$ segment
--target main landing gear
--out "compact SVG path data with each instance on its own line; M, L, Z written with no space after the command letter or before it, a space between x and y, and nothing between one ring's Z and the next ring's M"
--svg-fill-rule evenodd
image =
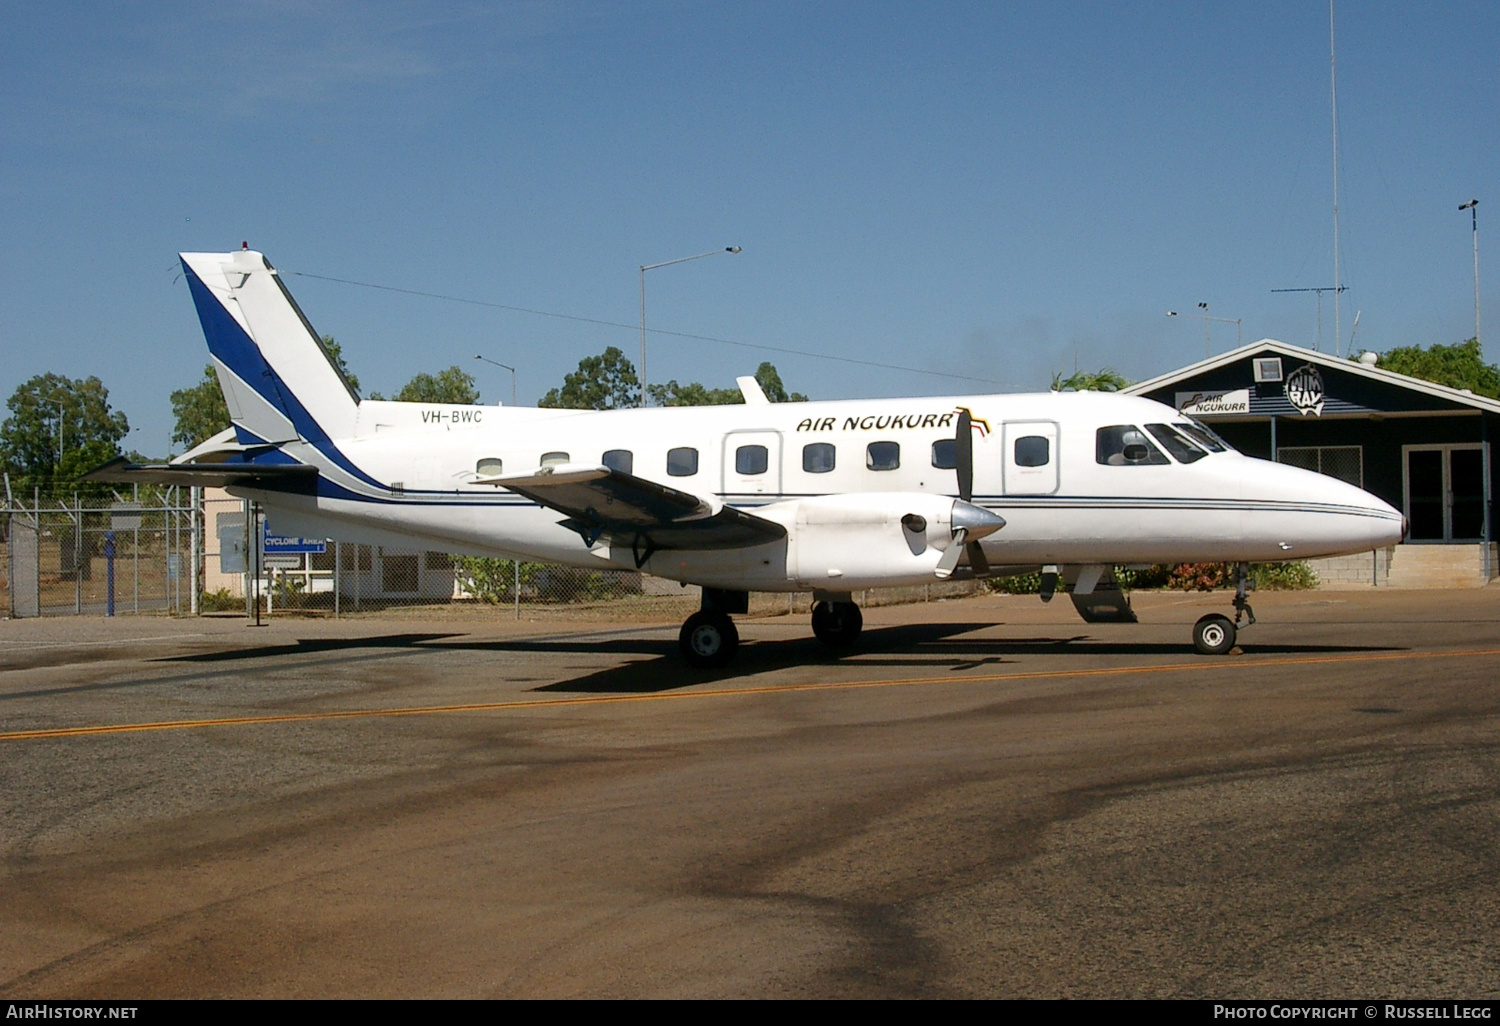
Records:
M739 642L738 633L730 614L748 612L748 592L713 589L704 587L700 611L687 618L679 632L679 648L688 663L696 667L715 668L727 665L735 655Z
M814 634L823 643L834 648L848 648L855 644L862 629L862 614L859 608L846 594L836 598L817 594L812 608L811 623Z
M745 614L748 609L748 592L703 588L702 608L684 621L679 634L679 649L688 663L699 668L718 668L727 665L738 651L739 635L730 614ZM812 628L816 637L831 648L845 649L854 645L861 633L863 622L862 613L848 593L816 592L812 609Z
M1254 589L1249 576L1248 562L1240 562L1235 565L1236 595L1233 603L1236 615L1233 621L1221 614L1209 614L1199 619L1193 628L1193 644L1198 653L1208 655L1223 655L1232 650L1236 642L1238 630L1253 625L1256 621L1253 611L1246 598L1247 591Z

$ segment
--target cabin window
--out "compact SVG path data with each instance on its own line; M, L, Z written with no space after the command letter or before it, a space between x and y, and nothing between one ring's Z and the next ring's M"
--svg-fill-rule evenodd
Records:
M955 469L957 465L957 444L955 439L947 438L933 442L931 450L931 465L938 469Z
M544 467L570 463L570 453L562 451L545 452L541 457L540 464Z
M898 469L900 465L900 443L888 441L877 441L868 444L866 463L868 469L876 471L890 471Z
M802 466L804 471L808 473L826 473L834 470L836 463L836 450L833 444L824 442L805 444L802 453Z
M1050 439L1044 436L1030 435L1017 438L1014 444L1014 460L1017 467L1039 467L1047 465L1050 461Z
M1208 454L1204 450L1165 424L1146 424L1147 429L1179 463L1189 464Z
M751 476L763 474L768 470L768 450L766 446L760 445L746 445L736 448L736 473L742 476Z
M1096 437L1096 458L1098 463L1113 466L1164 465L1171 463L1139 428L1133 425L1117 425L1099 428Z
M631 450L617 449L604 452L601 460L604 466L612 470L627 474L633 473L633 454Z
M476 474L483 477L497 476L503 473L503 459L494 457L479 459L476 464Z
M698 449L691 447L679 447L669 450L667 456L667 472L669 476L683 477L695 475L698 470L699 456Z

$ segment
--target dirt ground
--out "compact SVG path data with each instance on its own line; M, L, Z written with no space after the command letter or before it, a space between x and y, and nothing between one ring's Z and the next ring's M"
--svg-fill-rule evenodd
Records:
M318 997L1500 997L1500 719L1500 588L1478 591L1264 594L1235 654L1200 658L1188 645L1191 622L1226 605L1224 595L1136 595L1140 625L1083 625L1066 602L999 596L868 610L861 646L841 656L817 644L803 615L743 618L741 658L725 672L690 671L676 654L676 622L510 620L508 609L464 619L275 620L259 630L236 618L78 618L0 622L0 994L7 998Z

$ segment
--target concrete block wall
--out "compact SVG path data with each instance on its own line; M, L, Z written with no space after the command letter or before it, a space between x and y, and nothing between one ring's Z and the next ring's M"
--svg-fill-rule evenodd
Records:
M1307 560L1308 564L1317 575L1320 589L1345 590L1372 587L1387 587L1421 589L1438 589L1487 586L1500 572L1500 554L1493 542L1490 547L1487 577L1483 546L1472 544L1434 545L1402 545L1346 556Z
M1320 588L1330 590L1344 590L1373 587L1385 587L1389 585L1390 568L1394 546L1351 555L1307 560L1308 565L1317 576Z

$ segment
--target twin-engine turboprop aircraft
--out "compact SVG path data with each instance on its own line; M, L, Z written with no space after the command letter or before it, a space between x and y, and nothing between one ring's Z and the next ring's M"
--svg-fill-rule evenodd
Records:
M770 404L752 378L740 378L746 405L595 412L361 400L339 372L277 274L261 253L182 254L182 261L234 427L234 438L161 466L111 464L94 473L98 478L220 485L262 503L282 533L644 572L702 586L702 607L681 627L680 648L694 665L728 663L739 642L731 614L746 612L749 591L813 592L812 630L829 645L850 646L862 628L853 590L990 574L993 566L1042 568L1045 599L1061 574L1087 617L1090 595L1107 593L1113 565L1209 561L1237 564L1236 618L1207 615L1194 627L1194 644L1203 653L1226 653L1254 616L1244 598L1247 563L1361 552L1400 541L1403 516L1382 500L1333 478L1240 455L1210 431L1169 407L1145 399L1092 392Z

